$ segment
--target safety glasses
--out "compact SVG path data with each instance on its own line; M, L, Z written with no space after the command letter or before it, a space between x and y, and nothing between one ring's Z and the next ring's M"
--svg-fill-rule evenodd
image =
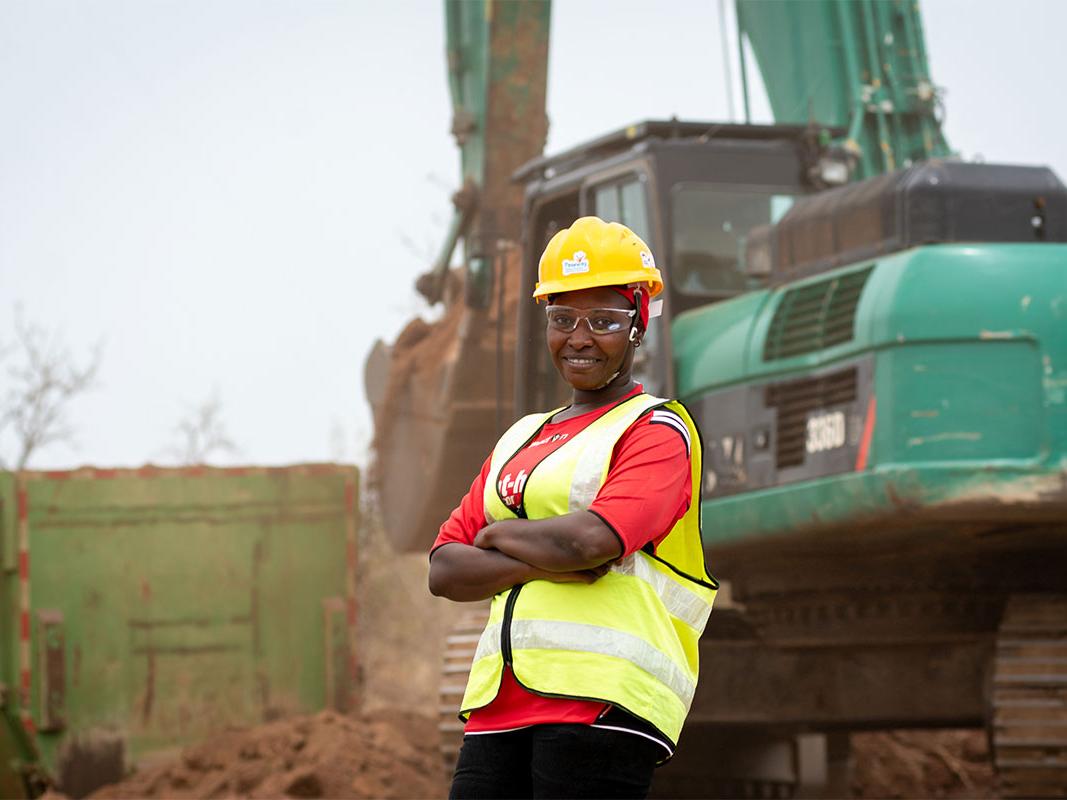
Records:
M547 320L550 328L561 333L570 333L575 331L580 321L584 319L593 334L602 335L616 333L628 328L637 310L629 310L606 308L583 311L570 307L550 304L546 309Z

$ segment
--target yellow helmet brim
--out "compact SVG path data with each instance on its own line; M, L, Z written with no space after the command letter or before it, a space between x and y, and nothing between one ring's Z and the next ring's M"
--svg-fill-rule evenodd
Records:
M648 286L650 298L662 293L663 284L659 269L645 270L637 275L631 270L592 273L587 275L569 276L564 280L554 280L544 281L537 285L532 297L537 300L553 295L590 288L644 284Z

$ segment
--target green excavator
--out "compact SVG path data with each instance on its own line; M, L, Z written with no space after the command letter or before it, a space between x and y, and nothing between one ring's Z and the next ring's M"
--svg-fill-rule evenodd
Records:
M709 564L729 586L702 641L702 679L675 762L653 789L664 796L779 796L840 790L847 770L850 730L987 726L1003 797L1067 797L1067 494L1067 189L1047 168L967 163L953 158L940 128L940 97L930 77L918 7L902 0L736 0L737 35L754 53L775 118L773 125L670 120L640 122L552 156L542 156L549 3L447 2L449 70L464 179L451 232L434 270L419 279L419 291L446 307L439 323L412 322L391 348L381 344L367 362L368 394L375 412L375 480L382 517L397 548L426 549L502 429L519 414L560 404L566 393L543 352L543 322L529 303L539 252L552 233L584 213L624 222L649 242L667 273L663 309L645 340L638 371L647 389L686 401L703 430L706 456L701 513ZM451 635L447 672L462 673L464 631ZM740 60L746 111L752 65ZM463 240L463 267L450 271L453 249ZM457 688L445 681L444 706Z

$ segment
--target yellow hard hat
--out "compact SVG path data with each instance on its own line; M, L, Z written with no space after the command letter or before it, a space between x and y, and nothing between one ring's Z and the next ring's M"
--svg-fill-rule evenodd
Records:
M556 233L549 242L539 262L538 278L533 297L538 300L555 294L595 287L647 284L650 298L658 295L663 289L662 276L646 243L626 226L616 222L606 222L594 215L577 219L571 226Z

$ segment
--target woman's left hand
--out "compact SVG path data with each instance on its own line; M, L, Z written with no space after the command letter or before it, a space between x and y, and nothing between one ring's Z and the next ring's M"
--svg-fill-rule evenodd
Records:
M607 574L618 560L607 562L595 567L584 571L594 576L597 580Z
M488 537L487 532L495 523L491 523L480 530L476 535L472 543L476 547L483 549L493 549L491 545L488 544Z

